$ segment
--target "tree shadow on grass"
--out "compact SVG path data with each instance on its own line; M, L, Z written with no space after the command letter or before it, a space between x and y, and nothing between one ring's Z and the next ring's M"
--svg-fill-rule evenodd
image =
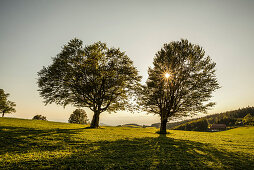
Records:
M75 168L77 164L82 168L95 168L93 167L104 169L171 169L189 169L220 168L224 169L228 168L241 169L251 169L254 162L248 156L234 153L223 150L219 150L211 146L196 142L182 140L178 140L166 137L161 135L157 138L148 137L144 138L137 138L130 140L119 140L112 142L104 141L93 143L93 146L97 146L99 148L92 151L90 151L88 155L85 155L81 152L73 154L69 160L76 162L77 163L71 163L63 168Z
M71 135L78 133L85 129L86 128L72 129L45 129L41 130L29 128L19 127L4 126L0 126L0 155L2 155L6 153L24 153L28 152L32 149L40 148L41 152L42 151L44 150L49 151L62 148L64 143L70 143L70 139L69 139ZM50 144L52 140L54 140L58 141L58 144L54 145Z
M3 135L7 135L7 145L0 144L6 148L2 148L0 153L3 154L7 152L25 152L24 149L31 150L33 142L40 150L51 152L63 151L67 148L70 154L59 158L55 157L49 158L43 158L35 160L27 159L13 163L5 163L3 168L10 169L29 169L34 168L38 169L42 168L59 169L205 169L219 169L253 169L253 157L243 153L230 152L226 150L219 150L211 145L185 140L179 140L167 137L166 135L160 135L156 138L150 137L118 140L114 141L99 141L95 142L77 141L70 137L71 134L78 133L85 129L70 129L36 130L21 128L16 129L14 128L8 127L12 133L6 133ZM52 135L60 135L59 138L54 138L57 142L44 144L48 147L40 146L40 143L33 140L28 140L30 136L32 139L39 136L43 137L47 137ZM26 141L23 149L15 146L19 146ZM2 126L0 129L2 135L4 131ZM1 143L3 142L1 136Z

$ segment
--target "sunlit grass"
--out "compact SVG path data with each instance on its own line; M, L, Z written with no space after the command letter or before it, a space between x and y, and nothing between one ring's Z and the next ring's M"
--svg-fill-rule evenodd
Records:
M7 168L7 169L20 168L28 169L35 168L48 168L59 169L78 168L89 169L93 168L102 169L110 169L114 168L119 169L144 169L169 168L180 169L197 168L201 169L206 168L221 168L225 169L229 168L248 169L252 168L254 163L253 159L254 155L254 127L244 127L222 132L216 132L212 133L206 132L176 131L168 131L171 133L165 136L154 133L159 129L150 128L112 127L104 127L97 129L90 129L83 125L52 122L33 120L28 120L5 118L0 118L0 169Z

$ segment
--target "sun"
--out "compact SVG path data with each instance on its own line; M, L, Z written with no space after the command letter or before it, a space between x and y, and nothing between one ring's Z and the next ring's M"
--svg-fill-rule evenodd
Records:
M170 76L170 74L169 73L165 73L164 75L167 80Z

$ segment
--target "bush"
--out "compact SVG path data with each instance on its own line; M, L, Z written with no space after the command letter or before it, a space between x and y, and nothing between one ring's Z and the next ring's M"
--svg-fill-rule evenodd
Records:
M35 115L33 118L33 120L43 120L47 121L46 117L41 115Z
M70 115L69 122L70 123L84 124L88 124L88 120L87 115L85 111L86 110L81 109L77 109Z

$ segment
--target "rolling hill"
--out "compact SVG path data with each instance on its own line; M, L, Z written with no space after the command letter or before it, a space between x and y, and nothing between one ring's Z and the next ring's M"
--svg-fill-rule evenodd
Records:
M148 128L114 127L102 127L98 129L90 129L84 125L63 123L35 120L30 120L10 118L0 118L0 169L79 169L177 169L205 169L209 168L218 169L254 169L254 127L242 127L221 132L216 132L212 133L208 132L181 131L169 130L170 134L164 135L160 135L156 133L157 129L152 127Z

